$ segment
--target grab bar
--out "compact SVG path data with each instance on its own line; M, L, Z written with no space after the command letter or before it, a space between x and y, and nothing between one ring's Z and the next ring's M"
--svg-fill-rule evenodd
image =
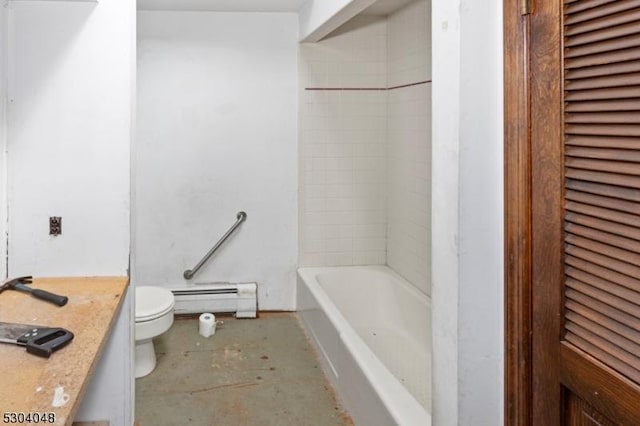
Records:
M197 264L193 269L188 269L184 271L183 276L185 279L190 280L226 240L236 229L240 224L246 220L247 214L243 211L237 212L237 220L232 226L222 237Z

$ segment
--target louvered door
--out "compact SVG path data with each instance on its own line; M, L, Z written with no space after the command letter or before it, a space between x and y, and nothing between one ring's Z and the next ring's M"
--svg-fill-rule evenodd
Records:
M640 92L640 8L640 1L579 0L566 2L564 6L564 119L565 189L564 195L565 221L565 321L564 328L566 341L636 383L640 383Z
M640 0L537 0L531 20L532 219L533 311L534 424L607 425L640 425Z

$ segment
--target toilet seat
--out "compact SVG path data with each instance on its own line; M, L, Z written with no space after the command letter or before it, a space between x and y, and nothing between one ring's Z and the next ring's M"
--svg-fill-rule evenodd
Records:
M148 286L136 286L135 317L135 323L151 321L161 317L172 311L175 304L175 300L172 292L163 288Z

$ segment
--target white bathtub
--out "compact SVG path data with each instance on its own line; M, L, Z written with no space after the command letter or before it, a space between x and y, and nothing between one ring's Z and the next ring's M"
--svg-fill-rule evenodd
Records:
M302 268L298 270L297 301L299 314L306 330L319 351L323 367L343 403L357 425L379 425L424 426L431 425L431 365L430 300L388 267L382 266L352 267Z

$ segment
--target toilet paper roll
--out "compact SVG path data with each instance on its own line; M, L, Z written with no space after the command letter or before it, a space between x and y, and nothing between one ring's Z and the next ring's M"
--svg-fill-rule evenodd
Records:
M211 313L202 313L199 318L199 334L205 337L209 337L215 333L216 323L215 316Z

